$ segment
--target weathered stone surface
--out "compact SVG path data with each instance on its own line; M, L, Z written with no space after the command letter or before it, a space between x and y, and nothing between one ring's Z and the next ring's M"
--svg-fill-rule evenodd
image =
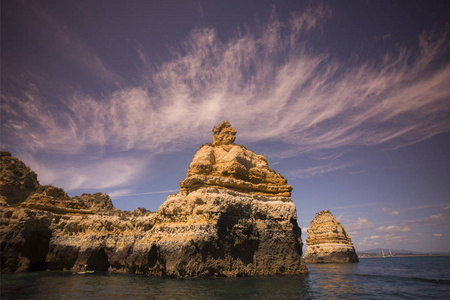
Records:
M267 159L263 155L258 155L241 145L232 144L235 138L236 131L232 129L228 122L224 122L214 128L213 145L209 144L204 144L195 155L193 160L189 167L185 180L180 181L181 191L187 194L200 188L205 187L210 187L230 189L247 193L269 196L283 196L290 197L292 189L285 178L269 167Z
M25 201L20 204L21 207L26 208L48 211L63 214L69 214L73 213L78 214L91 214L94 212L86 208L88 207L76 200L72 200L63 189L50 186L41 186L35 193L28 197Z
M270 197L259 195L251 195L230 190L210 188L203 188L193 192L186 196L182 193L171 195L155 214L154 226L150 232L138 243L144 247L151 245L157 249L159 266L148 271L156 275L160 271L161 261L166 261L165 268L166 275L179 277L188 276L253 276L299 274L307 273L307 269L301 257L302 246L301 237L301 231L297 224L295 206L289 197Z
M123 212L114 208L108 195L98 193L93 195L86 194L71 198L61 189L50 186L39 186L25 199L18 199L15 205L6 202L0 207L1 219L1 272L15 272L39 270L79 270L83 264L89 264L88 269L101 271L126 272L156 276L184 277L289 275L307 273L307 268L302 259L301 231L297 223L295 206L290 197L278 195L285 193L290 196L290 190L285 179L268 167L266 159L238 145L227 144L233 139L222 137L219 146L210 146L215 159L208 177L198 186L169 196L156 213L140 208L132 212ZM199 151L193 161L192 174L186 180L205 175L197 172L203 151ZM230 176L218 175L228 171ZM232 136L232 130L225 126Z
M14 205L26 199L30 194L34 193L39 186L36 173L35 173L21 161L16 158L11 156L10 152L2 151L0 155L1 159L0 166L0 197L2 198L2 202L7 202L7 204Z
M304 258L306 263L347 263L358 262L358 258L352 241L339 221L327 210L317 213L314 219L313 219L307 232L308 236L306 241L308 248Z
M117 209L113 206L113 205L112 201L109 196L109 195L101 193L89 194L85 193L80 196L76 196L72 199L83 205L91 210L98 212L101 211L113 211Z
M181 193L171 195L156 213L148 213L136 216L131 213L108 213L88 215L74 214L62 214L41 210L13 207L1 209L2 214L2 252L1 256L2 272L17 272L31 270L79 270L81 265L87 263L90 269L101 271L127 272L157 276L183 277L236 276L252 276L302 274L308 272L301 256L302 246L301 231L297 224L295 206L289 197L270 197L240 193L235 191L210 188L202 188L186 196Z
M236 138L235 136L237 132L237 131L232 128L231 124L227 121L223 121L222 123L217 126L213 128L213 144L214 146L225 145L233 144Z
M68 270L75 271L80 270L81 265L88 263L90 269L100 271L107 271L110 266L119 267L122 272L133 272L133 265L127 265L128 254L132 253L134 242L142 237L144 232L152 228L152 214L136 217L128 213L113 212L98 214L58 213L60 212L11 206L0 208L2 222L1 227L2 234L0 239L1 251L1 272L16 272L46 270Z

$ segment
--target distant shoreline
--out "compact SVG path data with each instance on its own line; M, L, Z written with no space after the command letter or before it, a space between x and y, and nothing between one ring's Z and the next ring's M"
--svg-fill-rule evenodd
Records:
M388 258L405 257L428 257L432 256L435 257L444 256L442 257L450 256L450 254L398 254L400 255L391 256L387 256L384 258ZM361 258L383 258L382 256L376 255L362 256L358 254L358 257Z

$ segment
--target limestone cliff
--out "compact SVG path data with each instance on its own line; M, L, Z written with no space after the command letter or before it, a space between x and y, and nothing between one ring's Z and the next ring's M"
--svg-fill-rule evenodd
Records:
M168 275L179 276L250 276L300 274L307 272L306 267L301 258L301 231L297 224L295 206L289 197L271 197L247 194L227 189L209 188L202 188L185 195L181 193L171 195L155 214L154 226L150 232L139 244L145 247L152 244L160 255L166 255L166 271Z
M315 218L313 219L307 232L308 236L306 241L308 248L304 258L306 263L347 263L358 262L358 258L352 241L339 221L327 209L316 214Z
M169 196L166 202L154 213L141 208L131 213L115 209L107 195L99 193L92 195L85 194L71 198L61 189L50 186L40 186L35 176L34 188L11 201L5 201L0 205L1 221L1 272L17 272L31 270L78 270L82 264L88 264L90 269L102 271L126 272L156 276L187 277L212 276L221 277L303 274L308 271L302 259L301 231L297 223L295 206L289 196L291 188L283 177L268 167L267 159L233 143L236 132L227 121L214 128L213 144L202 147L196 155L188 171L187 178L180 182L181 192ZM12 178L9 173L2 177L12 187L1 191L14 190L14 180L24 181L22 175ZM5 198L11 194L1 192ZM205 160L203 153L209 153Z
M229 122L225 121L213 129L213 144L204 144L195 155L193 160L189 167L187 175L185 180L180 181L181 192L189 193L202 187L210 187L230 189L250 194L256 194L268 196L277 196L290 197L292 189L285 178L269 167L267 159L263 155L258 155L241 145L233 144L236 132L231 126Z
M11 156L10 152L2 151L0 155L1 159L0 170L0 203L10 204L12 205L24 200L31 194L35 192L40 185L37 179L37 175L27 166L21 161Z

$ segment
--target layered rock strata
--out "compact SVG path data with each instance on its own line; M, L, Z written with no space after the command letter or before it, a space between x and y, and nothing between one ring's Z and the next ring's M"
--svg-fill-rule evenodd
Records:
M349 263L358 262L358 258L352 241L339 221L327 209L316 214L307 231L308 236L306 241L308 248L304 258L306 263Z
M205 187L212 187L224 189L230 189L250 194L256 194L271 197L281 196L284 197L290 197L292 189L285 178L269 167L267 159L263 155L258 155L242 146L234 143L236 132L231 126L229 122L225 121L213 129L213 144L204 144L195 155L193 160L189 167L185 180L180 181L181 191L187 194L200 188Z
M101 271L126 272L156 276L185 277L221 277L304 274L308 271L302 259L301 231L297 223L295 206L290 197L291 188L283 177L268 167L267 159L233 143L236 133L226 121L214 129L213 144L202 147L190 166L186 180L180 182L182 191L169 196L156 213L140 208L133 212L123 212L114 208L108 196L101 193L70 198L63 190L49 186L41 187L37 181L29 194L20 198L14 193L14 202L9 199L11 193L3 193L0 208L1 218L1 272L12 272L43 270L79 270L83 264L88 264L89 269ZM189 183L192 175L207 176L202 180L198 180L195 185ZM204 162L203 150L209 153L209 158ZM211 184L211 175L221 179ZM9 175L5 175L6 182L15 181ZM15 159L5 154L8 161ZM24 173L33 171L25 168Z

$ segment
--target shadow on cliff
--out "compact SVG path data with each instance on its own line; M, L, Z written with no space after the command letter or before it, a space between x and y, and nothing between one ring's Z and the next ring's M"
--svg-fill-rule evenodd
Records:
M251 220L250 217L252 213L252 209L250 205L235 204L237 205L230 206L218 219L218 231L219 239L223 244L223 249L221 255L225 255L224 251L228 252L233 257L241 260L245 264L254 264L254 254L258 249L260 241L254 224Z
M91 248L79 254L78 261L87 264L87 269L90 270L106 272L110 266L110 265L107 254L103 248Z
M27 253L24 255L29 258L30 262L28 266L28 271L43 271L47 270L48 265L46 259L48 253L51 234L50 230L46 229L48 230L33 231L26 235L25 239L24 250L25 248Z

